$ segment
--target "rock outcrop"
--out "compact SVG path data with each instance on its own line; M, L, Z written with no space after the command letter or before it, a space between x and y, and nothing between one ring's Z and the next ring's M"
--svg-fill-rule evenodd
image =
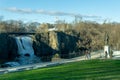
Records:
M17 45L15 40L14 37L11 36L7 36L9 35L5 33L1 33L0 36L0 62L3 62L9 60L14 60L14 59L17 55Z
M69 58L81 55L82 53L80 51L84 50L88 47L89 49L89 45L86 45L90 43L91 42L87 39L81 39L79 33L77 33L73 31L60 32L56 31L48 31L50 32L39 33L35 33L37 34L33 35L33 46L35 55L41 58L42 61L51 61L52 57L56 54L59 54L60 58ZM0 36L0 62L6 60L13 60L18 56L19 56L17 52L18 48L17 50L17 44L15 39L14 37L16 36L9 36L11 35L1 33Z
M35 38L33 42L33 46L35 53L35 55L40 57L42 61L50 61L51 58L50 58L53 51L53 50L49 45L49 33L37 33L35 36ZM48 58L48 56L49 56L49 57Z
M79 50L76 48L78 48L76 42L78 42L79 38L76 37L76 36L68 34L63 32L59 32L51 31L52 32L41 33L37 33L35 36L33 47L34 47L35 53L37 56L42 57L43 60L51 60L51 58L54 54L58 53L59 54L61 58L69 58L71 53L73 53L75 55L74 51L75 52L78 52L75 50Z

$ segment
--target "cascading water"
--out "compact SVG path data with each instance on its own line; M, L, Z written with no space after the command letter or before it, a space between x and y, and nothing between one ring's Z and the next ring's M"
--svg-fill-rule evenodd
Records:
M34 55L34 50L32 46L33 42L32 44L32 39L30 37L26 36L18 36L20 37L15 37L17 45L18 45L18 51L19 57L17 57L15 62L8 62L4 64L7 65L9 67L13 67L23 65L36 63L41 62L40 58L38 58L38 57Z
M38 58L38 57L34 55L34 51L32 46L33 42L32 44L32 39L30 37L24 36L20 36L22 37L16 37L16 41L18 46L18 54L20 55L18 59L17 57L18 62L22 65L35 63L40 62L40 58Z

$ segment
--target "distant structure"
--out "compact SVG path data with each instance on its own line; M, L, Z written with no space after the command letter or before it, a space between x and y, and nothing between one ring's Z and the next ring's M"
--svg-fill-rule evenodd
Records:
M106 58L110 58L110 52L109 41L109 37L108 33L105 33L104 44L105 44L104 47L104 53L106 57Z
M82 17L80 16L76 16L75 14L74 18L75 16L75 22L78 22L82 20Z
M58 30L56 26L56 24L53 28L49 28L48 31L57 31ZM59 20L58 17L55 17L55 21L58 21Z
M48 31L55 31L59 30L55 27L53 28L49 28Z
M109 43L109 38L108 33L105 33L105 38L104 39L105 45L108 45Z

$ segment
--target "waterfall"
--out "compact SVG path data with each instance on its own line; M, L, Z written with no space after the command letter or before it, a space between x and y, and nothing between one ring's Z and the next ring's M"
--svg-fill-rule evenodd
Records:
M27 36L18 36L20 37L15 37L18 48L18 51L19 57L16 58L16 61L12 62L8 62L2 65L4 67L13 67L23 65L36 63L41 62L40 58L38 58L38 57L34 55L34 51L33 46L32 48L33 43L31 38Z
M31 38L27 36L20 36L15 38L18 46L18 54L20 55L17 59L20 64L22 65L29 64L36 63L40 62L40 58L38 58L38 57L34 55L34 50L32 46L33 43Z

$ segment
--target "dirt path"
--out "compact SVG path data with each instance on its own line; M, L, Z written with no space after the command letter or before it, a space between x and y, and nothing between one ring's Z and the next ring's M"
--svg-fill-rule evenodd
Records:
M100 50L101 51L91 52L91 59L105 59L104 51ZM114 51L112 59L120 59L120 51ZM73 59L77 61L84 60L89 60L87 59L86 59L85 55L82 56L74 58ZM108 59L109 59L109 58L108 57Z

